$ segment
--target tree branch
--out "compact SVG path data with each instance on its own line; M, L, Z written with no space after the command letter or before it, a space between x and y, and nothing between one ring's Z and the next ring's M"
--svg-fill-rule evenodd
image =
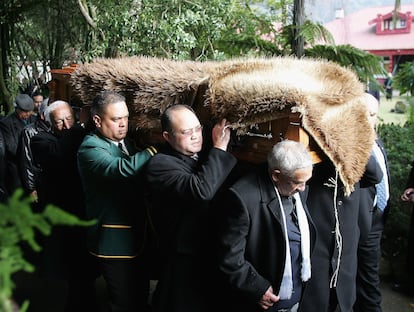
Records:
M82 1L83 0L78 0L78 4L81 12L85 19L89 26L90 25L94 30L97 27L95 23L89 14L88 11L87 7L85 7Z

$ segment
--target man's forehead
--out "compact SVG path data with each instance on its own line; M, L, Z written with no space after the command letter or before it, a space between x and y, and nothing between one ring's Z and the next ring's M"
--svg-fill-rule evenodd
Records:
M128 111L128 108L125 102L124 101L121 101L117 102L109 103L108 105L104 106L103 111L106 113L120 111Z
M59 108L52 112L52 113L54 116L59 115L72 115L72 110L70 108L66 107L63 107Z
M192 124L195 126L199 124L199 121L197 117L194 113L187 109L183 108L183 109L176 110L172 112L171 116L171 120L173 124L177 125Z

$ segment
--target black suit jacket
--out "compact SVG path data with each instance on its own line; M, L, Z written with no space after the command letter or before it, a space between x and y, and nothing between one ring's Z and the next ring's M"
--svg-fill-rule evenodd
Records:
M38 118L36 121L24 127L24 128L20 136L16 154L19 164L19 172L21 180L22 186L26 193L29 194L37 189L37 185L39 177L41 173L41 168L33 163L33 155L31 149L30 144L32 137L42 131L50 131L50 126L42 119Z
M217 211L220 215L218 242L218 255L219 265L224 281L224 288L223 295L225 299L226 309L230 311L261 311L258 302L267 289L272 286L274 293L278 294L283 275L286 251L281 217L281 208L271 180L267 170L267 165L262 165L253 172L243 177L228 190L217 205ZM305 192L301 193L302 202L310 224L310 231L311 249L315 241L316 232L306 207Z
M383 212L377 211L377 207L374 207L374 203L376 195L376 189L375 185L370 184L366 185L362 184L361 187L361 197L359 219L360 236L360 240L363 241L367 238L368 234L371 230L383 230L385 219L389 212L390 206L390 197L388 200L387 205ZM390 175L387 156L382 140L379 138L377 138L376 143L384 156L388 179L388 185L390 189ZM373 218L374 214L381 214L383 218L379 217Z
M150 186L152 218L160 238L160 249L162 260L162 267L153 305L154 311L188 312L205 311L211 311L206 305L216 298L210 294L214 289L210 286L213 252L211 248L211 238L210 205L229 175L236 163L236 158L229 153L213 147L207 154L205 159L200 159L198 162L188 156L180 154L168 146L163 152L156 155L149 161L146 170L146 176Z
M58 135L48 131L39 132L31 138L30 147L33 155L34 163L40 167L41 171L37 187L40 209L48 204L52 204L85 220L85 213L84 198L77 166L77 150L87 132L83 128L76 124L68 130L64 130ZM89 267L89 255L86 248L86 227L70 226L55 226L51 234L43 241L42 258L40 269L46 275L77 279L79 282L93 271L94 267Z
M309 182L309 191L307 199L307 206L317 229L318 235L312 259L312 278L304 290L300 310L306 312L324 312L328 310L331 292L330 283L333 272L337 269L339 252L341 252L336 290L336 295L341 311L351 311L356 297L356 289L355 282L357 266L357 249L360 235L358 220L361 191L360 185L374 185L380 181L382 177L381 169L372 155L366 166L365 173L361 179L354 187L354 191L348 196L344 195L342 182L338 179L338 186L335 194L335 188L329 180L335 177L335 167L328 159L314 166L313 175ZM335 228L336 221L335 206L337 207L338 217L342 239L341 249L336 247Z
M21 120L19 118L16 112L15 112L5 117L0 120L0 131L2 131L5 144L6 169L6 188L10 196L17 188L23 187L22 186L19 173L19 161L17 157L17 150L19 139L24 127L25 127L25 123ZM35 117L33 115L27 123L31 123L35 121Z
M87 131L77 124L68 130L63 130L61 134L56 135L51 131L41 131L32 137L30 143L30 147L33 157L33 164L41 168L38 187L38 193L40 205L44 206L51 203L81 218L85 218L85 212L83 192L77 167L77 151Z

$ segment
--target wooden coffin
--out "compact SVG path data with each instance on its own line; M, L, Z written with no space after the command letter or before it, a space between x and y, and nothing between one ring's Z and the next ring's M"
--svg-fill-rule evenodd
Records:
M336 167L348 194L352 189L354 184L362 175L369 157L374 137L373 131L369 124L364 103L364 87L353 72L334 63L321 60L286 57L250 59L237 59L220 62L175 61L148 57L126 57L117 59L101 59L74 67L70 76L71 92L61 91L67 88L67 79L59 79L60 72L51 73L57 85L55 96L60 92L64 92L83 105L90 103L98 91L105 90L113 90L122 93L126 98L130 113L130 124L135 130L136 140L144 144L160 141L160 124L159 117L165 108L176 103L184 103L192 106L196 110L202 123L208 124L224 118L230 121L235 137L230 150L240 159L253 162L264 161L267 153L274 144L285 137L306 143L315 163L324 158L330 159ZM61 88L57 87L62 83L66 86Z

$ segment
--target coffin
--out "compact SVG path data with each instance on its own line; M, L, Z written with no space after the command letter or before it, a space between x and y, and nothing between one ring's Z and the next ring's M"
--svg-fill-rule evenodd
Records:
M70 97L73 102L85 105L91 103L95 95L102 90L111 90L118 91L126 97L130 113L130 124L135 130L136 140L143 144L149 144L160 141L160 115L165 108L176 103L183 103L193 106L203 124L211 124L224 117L229 120L234 133L234 140L230 151L240 159L252 162L264 162L267 153L274 144L282 139L287 138L305 143L315 163L327 159L333 162L345 187L345 193L349 194L353 189L353 185L361 178L370 154L375 135L368 121L364 101L364 88L354 72L335 63L322 60L290 57L239 59L217 62L176 61L146 57L126 57L114 59L98 59L93 62L80 65L72 68L69 81L65 78L65 84L70 86ZM52 72L53 79L59 83L59 73ZM67 95L60 95L55 92L56 98L67 99Z

